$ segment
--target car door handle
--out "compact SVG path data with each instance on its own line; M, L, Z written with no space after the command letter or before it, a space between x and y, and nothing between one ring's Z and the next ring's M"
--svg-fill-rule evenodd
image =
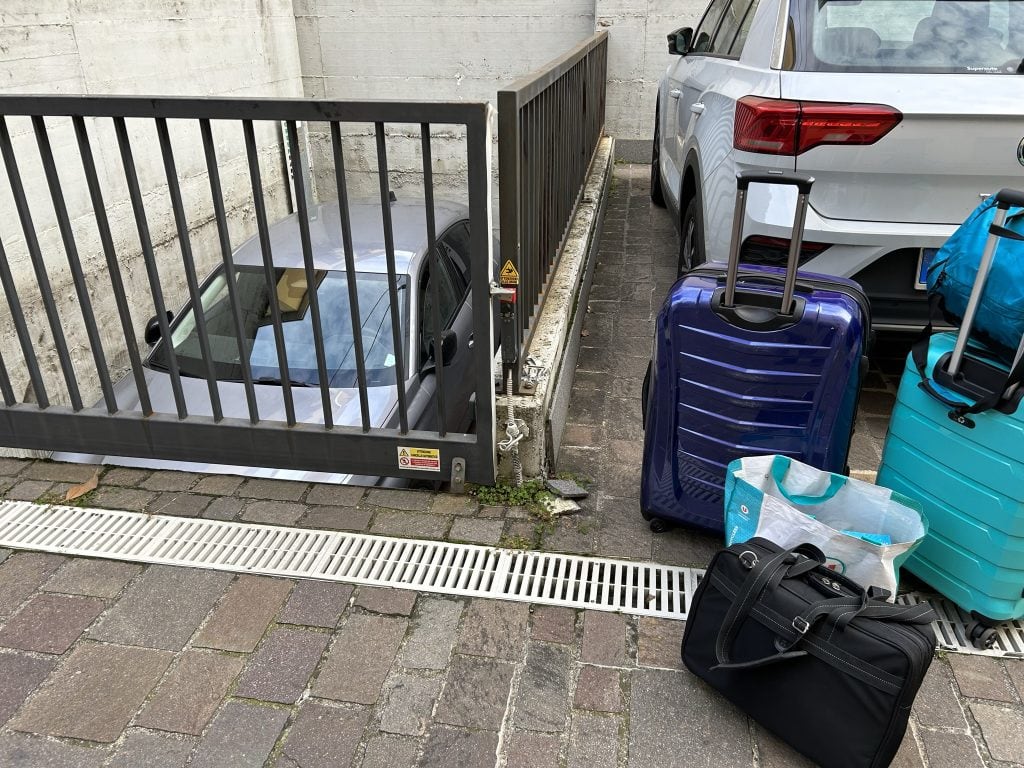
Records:
M475 335L471 334L468 340L468 349L472 350L474 347L474 336Z
M669 96L674 99L679 99L682 94L681 90L677 89L673 89L669 91Z
M697 115L699 115L703 113L705 109L705 104L698 102L691 105L690 108L691 112Z

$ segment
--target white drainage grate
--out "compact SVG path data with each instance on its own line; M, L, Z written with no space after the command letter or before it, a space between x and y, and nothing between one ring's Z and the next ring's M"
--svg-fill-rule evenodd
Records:
M941 596L906 593L897 597L896 602L901 604L910 605L925 602L929 603L939 618L933 624L938 648L954 652L1003 657L1024 657L1024 625L1019 621L1004 622L994 627L996 634L996 640L992 648L987 650L976 648L966 636L967 626L973 622L972 618L957 607L955 603Z
M549 553L527 552L482 546L208 520L9 501L0 503L0 546L82 556L300 578L322 579L380 586L403 587L420 591L522 601L683 620L702 572L695 569Z

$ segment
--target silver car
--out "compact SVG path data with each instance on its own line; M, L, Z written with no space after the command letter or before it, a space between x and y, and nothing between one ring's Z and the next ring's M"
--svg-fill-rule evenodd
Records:
M659 87L652 169L652 199L675 210L681 237L680 269L727 257L731 232L737 170L796 171L814 175L801 263L809 271L852 277L863 285L872 301L875 327L920 326L925 306L923 274L933 253L984 197L1005 187L1024 188L1024 0L711 0L699 24L670 33L668 49L673 56ZM783 264L788 247L795 193L792 187L753 185L748 199L741 256L748 263Z
M435 202L439 273L431 274L424 203L410 200L391 204L409 428L437 430L436 364L432 352L433 281L439 285L441 327L446 330L442 354L445 365L445 427L450 432L467 432L474 419L474 380L470 368L474 342L470 293L471 263L468 208L452 203ZM380 203L352 203L350 210L370 422L372 427L398 426L396 364ZM310 209L310 231L334 424L362 425L345 258L337 203L324 203ZM323 410L298 219L294 214L270 227L276 298L282 314L283 335L297 421L323 424ZM244 333L261 419L286 421L268 287L258 237L243 243L232 255ZM155 317L147 327L147 341L154 345L145 361L145 377L154 412L177 414L168 367L168 355L174 354L189 414L211 415L209 392L196 326L195 309L189 302L172 318L170 343L160 338ZM200 295L224 416L245 419L249 416L223 264L203 281ZM334 483L373 480L348 475L122 457L56 453L53 459ZM129 375L116 382L115 392L120 409L141 410L134 379Z

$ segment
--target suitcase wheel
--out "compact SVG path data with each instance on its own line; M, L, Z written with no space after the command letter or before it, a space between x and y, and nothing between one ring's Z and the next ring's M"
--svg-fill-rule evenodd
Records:
M986 650L990 649L994 646L997 636L995 629L986 625L980 621L975 621L967 625L966 630L967 637L974 646L980 649Z
M673 525L669 522L660 518L651 518L649 525L651 531L656 534L664 533L673 529Z

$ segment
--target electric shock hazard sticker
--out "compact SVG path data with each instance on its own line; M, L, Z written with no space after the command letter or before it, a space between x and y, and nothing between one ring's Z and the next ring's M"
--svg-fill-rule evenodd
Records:
M440 453L439 449L408 447L398 446L398 466L402 469L413 469L424 471L441 472Z
M518 286L519 282L519 274L511 260L507 260L502 268L500 272L499 278L502 286Z

